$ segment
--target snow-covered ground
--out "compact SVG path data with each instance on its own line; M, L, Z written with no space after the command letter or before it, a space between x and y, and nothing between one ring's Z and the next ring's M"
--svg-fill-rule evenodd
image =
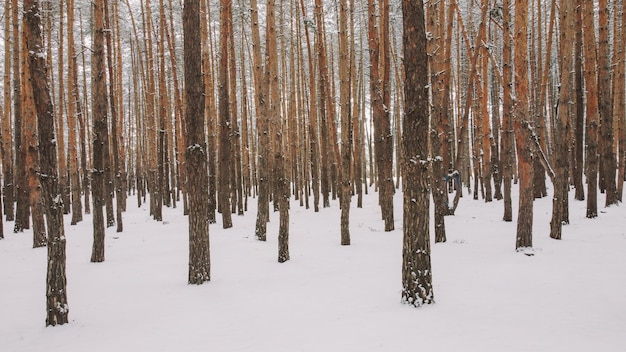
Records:
M187 220L180 209L164 209L164 223L151 221L145 206L137 210L134 198L129 199L128 212L124 214L125 231L119 234L112 228L107 229L105 263L89 263L93 233L90 216L77 226L70 226L66 217L68 298L70 310L70 324L45 328L45 294L46 248L32 249L32 233L12 234L12 223L5 223L5 239L0 241L0 351L92 352L107 351L289 351L507 351L626 351L626 210L623 205L601 209L599 219L585 219L585 202L571 201L571 224L565 226L561 242L549 239L550 197L535 201L534 257L514 251L516 222L502 222L502 201L489 203L463 198L455 216L446 218L448 243L433 244L432 257L435 304L417 309L400 304L402 224L401 191L395 198L396 231L384 233L375 192L365 197L364 208L358 210L353 199L351 214L352 246L340 247L338 202L318 213L302 208L292 199L290 234L291 260L281 265L277 261L277 237L278 213L272 213L265 244L254 239L256 200L251 198L249 212L243 217L233 216L234 228L223 230L220 222L210 227L212 280L202 286L187 285L188 245ZM514 218L518 202L514 198Z

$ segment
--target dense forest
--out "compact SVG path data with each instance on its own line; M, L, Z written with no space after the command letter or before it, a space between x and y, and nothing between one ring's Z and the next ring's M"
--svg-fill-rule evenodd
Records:
M93 262L105 261L105 227L122 233L125 208L146 203L154 221L164 221L162 207L182 207L189 220L189 284L210 281L209 227L220 215L223 228L237 226L237 215L245 215L250 201L258 202L254 235L265 242L270 210L280 213L278 262L289 261L289 207L296 205L316 212L338 199L342 214L337 243L350 246L350 207L361 207L364 193L376 192L385 231L394 231L394 217L402 213L404 237L402 302L416 306L434 302L430 268L430 211L432 197L435 242L446 242L445 216L453 216L463 196L487 202L502 201L503 221L513 221L512 186L517 183L520 191L515 249L532 256L533 199L552 196L551 238L560 239L568 219L569 189L575 189L575 201L587 201L587 218L598 217L598 189L604 196L606 207L622 202L626 134L623 0L401 0L266 0L92 0L4 0L0 63L3 74L1 118L2 221L12 222L15 233L33 230L33 247L48 246L47 325L66 324L64 215L71 215L70 226L83 221L83 214L93 213ZM403 192L403 209L393 209L393 194Z

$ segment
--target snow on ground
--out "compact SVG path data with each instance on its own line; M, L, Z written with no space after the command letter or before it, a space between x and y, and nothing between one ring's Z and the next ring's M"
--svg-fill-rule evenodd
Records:
M455 216L446 218L448 243L432 245L432 261L436 304L416 309L400 304L402 225L401 195L399 191L395 198L396 231L384 233L375 192L365 197L364 208L357 209L354 197L351 210L352 246L340 247L338 201L318 213L302 208L292 199L290 234L291 261L280 265L277 261L278 213L272 213L266 244L254 239L256 200L251 198L249 212L243 217L233 216L234 228L223 230L220 222L210 227L212 272L212 281L200 286L187 285L188 245L187 220L180 209L164 209L164 223L152 221L145 206L138 209L131 197L124 218L125 231L119 234L112 228L107 229L105 263L89 263L93 235L90 215L78 226L70 226L66 217L68 298L70 310L70 325L45 328L45 292L46 248L32 249L32 233L12 234L12 223L5 223L5 239L0 242L0 351L92 352L107 351L360 351L394 351L413 350L436 351L624 351L626 347L626 212L623 205L602 209L598 219L585 219L585 202L571 201L571 224L565 227L561 242L548 238L551 201L548 197L535 201L534 257L514 251L516 222L502 222L502 201L489 203L463 198Z

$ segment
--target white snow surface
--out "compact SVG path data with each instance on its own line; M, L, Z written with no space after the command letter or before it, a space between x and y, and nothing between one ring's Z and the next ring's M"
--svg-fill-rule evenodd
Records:
M626 351L626 210L623 205L603 208L604 195L599 195L599 218L585 219L585 202L574 201L570 193L570 224L564 227L562 241L549 239L551 197L535 200L533 247L533 257L515 251L517 197L513 201L514 222L502 222L503 201L475 201L465 193L455 216L446 217L447 243L432 244L432 264L435 304L419 308L401 304L402 192L395 194L395 231L384 233L376 193L370 192L360 210L353 197L350 218L352 246L341 246L338 200L316 214L292 199L290 223L290 262L277 263L278 213L271 213L267 243L255 240L256 199L249 198L249 210L245 216L233 216L234 228L222 230L221 219L210 227L212 280L200 286L187 285L188 253L188 226L180 202L177 209L164 208L164 223L151 220L146 205L137 209L135 197L129 197L123 233L115 233L115 226L106 230L105 263L89 263L92 243L91 215L74 227L66 216L68 301L70 324L45 328L46 248L32 249L32 232L12 233L13 223L4 223L5 239L0 241L0 351L92 352L107 351L275 351L478 351L482 352L543 351Z

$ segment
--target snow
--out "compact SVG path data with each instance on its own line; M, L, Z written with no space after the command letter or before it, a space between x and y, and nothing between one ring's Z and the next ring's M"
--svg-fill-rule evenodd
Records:
M548 197L535 201L533 257L515 251L515 222L502 222L503 201L488 203L463 197L455 216L445 218L448 242L432 245L432 266L435 304L416 308L401 304L402 193L395 194L396 231L384 233L377 203L377 194L371 191L360 210L353 199L351 213L352 246L341 246L338 201L318 213L302 208L292 199L290 233L291 260L282 264L277 263L278 213L271 213L267 243L255 240L256 199L249 199L250 208L246 216L233 216L234 228L224 230L219 222L211 227L211 281L199 286L187 284L188 254L187 220L180 209L164 209L164 223L152 221L145 206L136 209L135 197L129 198L123 233L115 233L115 227L107 228L105 263L89 263L92 241L91 215L74 227L66 217L68 302L70 324L45 328L46 248L32 249L32 233L12 234L12 223L4 223L5 239L0 241L0 300L3 304L0 325L1 351L256 351L395 351L410 350L439 351L623 351L626 344L626 248L625 207L600 208L599 218L585 219L585 202L571 201L570 224L564 227L562 241L548 238L552 199Z

